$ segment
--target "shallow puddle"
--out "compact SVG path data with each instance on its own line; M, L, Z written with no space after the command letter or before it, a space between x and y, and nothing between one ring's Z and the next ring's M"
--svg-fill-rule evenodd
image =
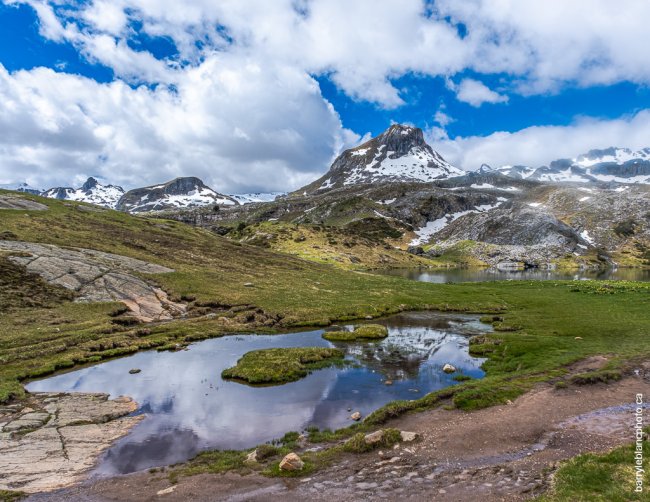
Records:
M328 342L322 338L323 330L277 335L234 335L199 342L180 352L144 352L33 382L26 386L31 391L102 392L112 396L129 395L140 404L138 412L148 415L132 432L108 450L98 469L99 474L126 473L187 460L204 449L238 449L251 447L281 436L288 431L301 431L310 426L334 429L353 424L348 410L359 411L365 416L389 402L400 399L416 399L428 393L457 383L452 376L442 372L442 366L449 362L465 375L477 378L484 376L480 367L484 359L471 357L468 353L468 336L489 331L491 327L479 322L477 316L422 312L403 314L377 321L389 327L389 337L379 342ZM233 365L246 352L266 347L334 346L345 351L349 365L318 370L299 381L277 386L254 387L220 378L222 370ZM128 372L135 368L142 370L135 375Z

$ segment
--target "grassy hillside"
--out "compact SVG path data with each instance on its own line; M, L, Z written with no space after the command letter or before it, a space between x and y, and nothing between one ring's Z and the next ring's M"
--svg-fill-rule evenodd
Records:
M131 256L170 267L176 272L152 276L173 298L187 302L194 317L149 325L126 323L119 303L82 304L71 302L67 292L53 287L2 260L3 266L13 274L0 289L0 401L21 393L20 380L79 364L89 363L146 348L169 347L228 332L292 328L303 325L322 325L341 320L381 315L406 309L433 309L501 313L503 320L496 323L498 331L473 345L474 352L489 355L486 380L464 383L456 403L466 409L502 401L525 390L532 381L559 375L558 368L597 352L612 355L612 365L639 355L648 356L650 349L646 342L650 324L650 284L620 283L614 287L606 283L538 282L514 282L437 285L343 270L258 247L239 244L205 231L176 222L141 218L82 204L39 199L50 208L46 211L0 210L0 237L7 239L91 248Z

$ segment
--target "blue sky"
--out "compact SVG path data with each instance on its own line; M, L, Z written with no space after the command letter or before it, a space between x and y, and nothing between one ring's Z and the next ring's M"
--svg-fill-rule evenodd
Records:
M234 192L292 189L321 175L337 153L399 121L421 127L434 147L455 164L470 171L483 163L540 165L558 157L575 156L591 148L617 146L636 148L650 145L650 58L640 46L650 15L646 1L625 0L614 10L610 1L551 2L544 9L535 0L507 1L483 0L422 2L418 0L296 1L190 2L163 0L154 5L143 0L90 0L66 3L43 0L0 0L0 95L3 117L0 122L0 184L23 181L41 187L79 184L89 174L128 186L159 182L179 175L198 175L221 191Z

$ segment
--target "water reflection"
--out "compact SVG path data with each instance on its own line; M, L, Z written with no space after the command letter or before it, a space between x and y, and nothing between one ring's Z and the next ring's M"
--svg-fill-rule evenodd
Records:
M377 271L378 274L396 276L424 282L440 283L459 282L476 282L506 280L613 280L650 281L650 269L634 269L628 268L601 270L565 271L535 269L517 270L498 270L494 268L457 268L455 269L397 269Z
M348 408L361 411L364 416L392 400L417 398L429 392L455 383L451 376L440 371L444 363L451 363L469 376L482 377L480 366L483 360L468 356L468 335L486 331L487 327L477 321L476 316L452 316L433 313L412 313L381 320L389 329L389 337L379 342L349 343L330 343L322 338L322 330L280 335L259 335L231 336L199 342L180 352L144 352L28 384L29 391L65 391L106 392L112 396L130 395L141 405L137 413L146 413L148 417L108 451L99 468L99 474L125 473L186 460L205 448L247 448L281 436L289 430L301 430L310 425L326 428L337 428L350 424ZM338 346L354 364L343 367L320 370L299 381L279 386L254 387L220 379L221 371L232 365L249 350L277 347L325 346ZM141 374L128 374L130 368L141 368ZM385 385L385 379L393 380L392 386Z

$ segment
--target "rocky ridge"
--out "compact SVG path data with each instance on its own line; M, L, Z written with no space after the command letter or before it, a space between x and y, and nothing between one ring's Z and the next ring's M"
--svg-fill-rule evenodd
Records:
M386 182L430 182L440 179L464 175L463 171L451 165L425 142L422 130L418 128L395 124L378 136L359 146L345 151L339 155L326 175L294 193L304 195L326 190L352 185Z
M115 208L118 201L124 194L123 188L115 185L103 185L98 180L90 176L80 188L61 187L51 188L39 194L45 197L63 200L81 201L109 208Z

